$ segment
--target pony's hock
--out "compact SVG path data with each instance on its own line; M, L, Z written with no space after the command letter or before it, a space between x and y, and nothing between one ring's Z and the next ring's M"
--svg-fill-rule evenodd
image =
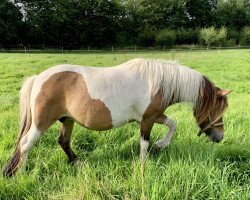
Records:
M70 163L77 162L77 158L70 146L71 133L75 122L87 128L101 131L121 126L132 121L137 121L140 125L141 140L140 145L140 157L143 163L146 157L150 136L150 132L155 122L169 127L169 131L163 139L156 142L155 146L159 148L164 148L169 145L176 128L175 122L163 114L166 108L174 103L183 102L189 102L193 104L194 115L201 130L199 134L203 132L214 142L219 142L223 137L223 125L222 116L227 106L227 100L226 95L231 91L218 89L212 82L195 70L182 66L174 62L170 62L159 60L135 59L115 67L98 68L78 66L74 65L61 65L53 67L36 76L28 78L21 89L20 98L20 108L21 124L16 148L12 156L9 160L4 169L4 174L11 175L26 162L28 153L34 144L48 128L58 120L61 122L61 129L58 141L60 145L68 157Z

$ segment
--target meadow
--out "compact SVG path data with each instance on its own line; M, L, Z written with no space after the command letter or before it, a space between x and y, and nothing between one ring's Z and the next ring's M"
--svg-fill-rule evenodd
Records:
M39 73L53 65L67 63L101 67L106 66L114 66L136 57L155 58L170 60L176 60L182 64L193 68L209 78L218 86L224 89L233 89L232 93L228 95L229 106L224 116L225 127L225 136L223 141L217 144L208 141L204 135L198 138L197 134L199 130L193 116L191 107L185 104L177 104L167 109L166 114L177 122L177 131L170 145L167 149L155 153L151 148L144 168L141 167L139 160L139 127L137 123L132 123L106 132L91 131L77 125L73 129L72 146L76 153L83 163L80 167L68 165L66 156L57 142L59 127L59 122L52 126L36 144L30 153L26 173L18 173L12 178L0 177L0 199L82 199L193 199L231 199L250 200L250 50L210 50L208 51L156 51L134 52L117 52L111 53L107 52L48 54L0 53L0 164L2 168L12 153L16 142L19 124L19 116L18 105L20 88L26 77ZM150 148L159 137L163 137L168 128L160 125L155 125L151 134Z

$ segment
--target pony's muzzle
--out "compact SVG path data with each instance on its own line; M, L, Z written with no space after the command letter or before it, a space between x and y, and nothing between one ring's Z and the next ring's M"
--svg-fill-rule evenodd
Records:
M224 133L218 130L214 129L210 129L206 131L205 131L207 136L208 136L209 139L213 142L217 142L217 143L221 141L224 137Z

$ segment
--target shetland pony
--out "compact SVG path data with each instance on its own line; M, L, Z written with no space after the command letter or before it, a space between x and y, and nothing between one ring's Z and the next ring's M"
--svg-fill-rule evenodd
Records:
M222 116L227 106L227 94L231 91L218 89L212 82L195 70L182 66L177 63L160 60L138 59L134 59L115 67L97 68L72 65L59 65L48 69L37 76L33 76L27 79L22 88L20 94L20 129L14 153L4 168L4 174L10 176L14 174L26 161L28 153L34 144L48 128L58 120L61 122L61 129L58 141L60 145L68 157L70 162L77 162L77 158L70 146L70 142L74 121L89 129L102 131L121 126L132 121L137 121L140 125L140 159L144 162L149 144L150 133L154 123L165 125L169 127L169 131L164 138L156 142L155 146L159 148L165 148L170 142L176 128L175 122L164 114L165 109L172 104L180 102L190 102L193 106L194 116L201 130L199 136L203 131L213 142L218 142L222 140L224 134Z

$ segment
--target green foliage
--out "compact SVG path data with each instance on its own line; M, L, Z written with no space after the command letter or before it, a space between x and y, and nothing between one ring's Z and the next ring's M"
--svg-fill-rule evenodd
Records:
M186 29L182 28L177 30L176 31L176 39L175 43L178 44L197 44L198 42L199 34L199 30L197 29Z
M170 29L176 31L176 44L198 44L198 29L212 26L217 27L225 27L229 30L234 30L240 33L246 26L250 26L250 0L154 0L86 0L82 1L76 0L69 1L63 0L12 0L0 0L0 44L23 44L53 46L85 47L89 46L102 48L103 47L119 45L125 46L138 44L144 46L151 46L155 44L154 30ZM231 41L236 40L237 45L240 40L239 35L226 38ZM220 39L214 44L225 45L225 39Z
M224 46L229 47L235 47L237 43L236 44L236 40L232 38L233 39L230 39L226 40Z
M19 43L21 37L20 33L22 29L22 15L18 8L10 1L6 0L0 0L0 47L1 49L1 44L18 44L18 41Z
M221 45L225 43L227 35L227 31L225 27L223 27L217 30L213 27L208 27L210 28L205 28L201 29L200 34L201 41L207 45L208 48L211 45Z
M160 30L158 34L156 36L156 41L157 45L165 46L167 47L171 47L173 46L175 42L176 36L174 31L169 29L164 29Z
M213 16L216 9L217 0L186 0L186 7L188 15L190 20L188 25L193 28L202 27L207 27L213 25L214 18Z
M234 39L235 43L235 44L239 44L240 39L241 35L241 32L240 32L233 28L227 28L227 40L229 40L233 41Z
M226 40L227 35L227 31L225 27L220 28L218 31L217 29L216 43L220 45L224 45L224 44Z
M209 47L211 44L215 43L217 34L216 31L214 27L209 27L211 28L205 28L201 29L200 33L200 37L202 41L203 42Z
M148 24L157 28L158 29L162 29L167 28L174 29L185 26L188 22L188 17L186 14L186 0L159 0L155 1L149 0L141 0L141 4L142 6L141 11L141 15L144 20Z
M245 27L242 32L241 37L241 39L240 44L243 45L250 45L250 27Z
M236 30L239 31L250 23L248 16L248 14L250 10L250 4L248 0L229 0L227 1L223 0L219 0L217 4L217 7L214 14L215 16L215 20L216 24L218 27L225 26Z
M157 32L155 28L148 26L147 26L139 33L138 38L138 44L142 46L147 47L154 46L155 44L155 40L156 32Z

